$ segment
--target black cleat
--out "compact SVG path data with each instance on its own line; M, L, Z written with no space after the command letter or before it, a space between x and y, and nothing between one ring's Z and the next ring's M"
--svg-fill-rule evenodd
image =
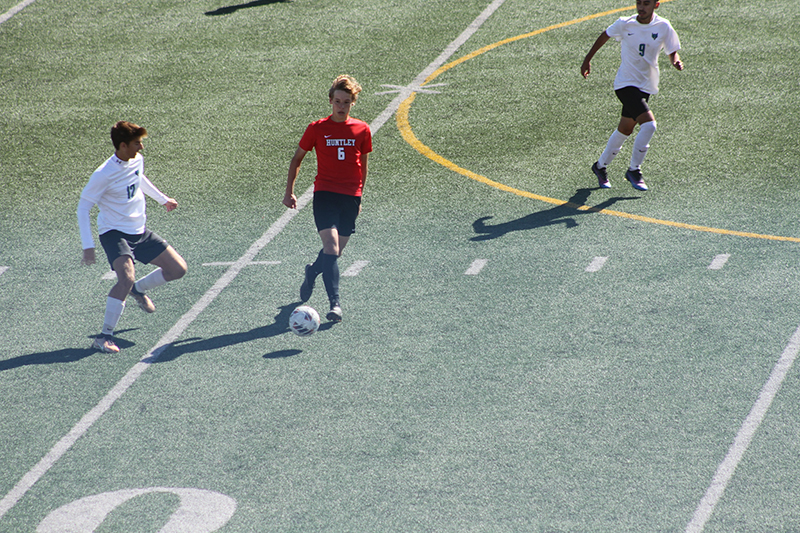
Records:
M648 188L643 179L642 173L640 169L632 170L629 169L626 173L626 179L630 182L634 189L641 191L647 191Z
M334 322L341 322L343 314L340 304L337 302L331 304L330 310L326 316L327 320Z
M596 161L592 166L592 170L598 179L598 184L600 188L611 188L610 182L607 176L606 168L599 168Z

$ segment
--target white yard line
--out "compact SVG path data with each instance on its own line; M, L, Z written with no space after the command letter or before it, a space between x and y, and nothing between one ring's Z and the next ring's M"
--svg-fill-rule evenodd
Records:
M585 272L598 272L604 265L609 257L603 257L599 256L594 258L592 262L586 267Z
M363 260L356 261L347 269L341 274L342 276L351 277L357 276L363 269L365 267L369 264L369 261Z
M24 0L12 8L4 14L0 16L0 24L4 23L16 14L26 7L34 2L36 0Z
M489 260L483 259L477 259L472 262L469 268L465 271L464 275L478 275L487 264Z
M799 325L780 358L773 368L768 380L761 390L756 402L738 432L726 456L718 468L703 498L696 509L692 520L686 528L685 533L701 533L713 513L737 467L765 416L795 360L800 350L800 327Z
M293 217L313 198L313 184L301 196L298 200L297 210L287 210L245 254L229 268L222 276L200 299L159 341L109 392L96 407L91 410L29 471L22 478L0 502L0 519L4 516L27 492L114 403L160 356L189 326L199 315L236 277L243 267L251 263L254 257L276 236L282 231ZM407 86L370 125L373 136L397 110L402 101L432 73L441 66L468 40L505 0L494 0L464 32L446 48L444 52ZM10 11L17 12L34 0L26 0Z
M399 94L381 114L375 119L371 125L373 132L381 127L397 110L403 101L407 99L413 92L417 92L426 79L437 70L446 63L449 59L482 25L506 0L494 0L462 33L462 34L449 44L436 60L435 60L419 74L408 86L398 89Z
M723 268L723 267L730 257L730 254L720 254L714 257L712 263L708 267L708 269L713 270L719 270Z

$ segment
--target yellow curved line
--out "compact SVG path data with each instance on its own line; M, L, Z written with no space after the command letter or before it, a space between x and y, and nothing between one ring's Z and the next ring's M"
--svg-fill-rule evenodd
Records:
M508 186L461 167L439 155L419 140L412 131L409 120L409 111L417 92L412 92L409 97L402 102L396 114L396 124L404 140L421 154L450 170L482 183L506 192L556 205L562 205L585 211L595 212L650 223L697 231L736 236L781 241L796 242L800 243L800 238L769 235L716 228L665 220L606 209L601 209L535 194ZM427 84L446 71L464 62L503 45L540 34L555 29L561 28L589 20L632 9L636 7L626 7L587 16L551 26L485 46L469 54L442 66L425 79L422 85Z

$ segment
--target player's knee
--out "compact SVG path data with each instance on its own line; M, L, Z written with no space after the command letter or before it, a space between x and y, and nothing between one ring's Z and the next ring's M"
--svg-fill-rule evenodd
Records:
M126 294L130 292L134 284L135 280L131 277L130 278L126 276L120 277L118 276L116 285L111 291L119 294L126 293Z
M179 255L177 260L166 269L162 267L163 274L166 281L173 281L184 277L188 270L188 267L185 261Z
M188 270L188 267L185 261L180 261L176 266L173 271L173 279L179 279L185 276Z

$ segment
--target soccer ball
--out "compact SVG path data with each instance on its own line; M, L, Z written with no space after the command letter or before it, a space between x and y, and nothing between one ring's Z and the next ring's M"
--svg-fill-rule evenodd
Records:
M315 309L306 305L301 305L293 310L289 319L289 326L292 331L299 336L308 336L317 331L320 325L320 319L319 315Z

